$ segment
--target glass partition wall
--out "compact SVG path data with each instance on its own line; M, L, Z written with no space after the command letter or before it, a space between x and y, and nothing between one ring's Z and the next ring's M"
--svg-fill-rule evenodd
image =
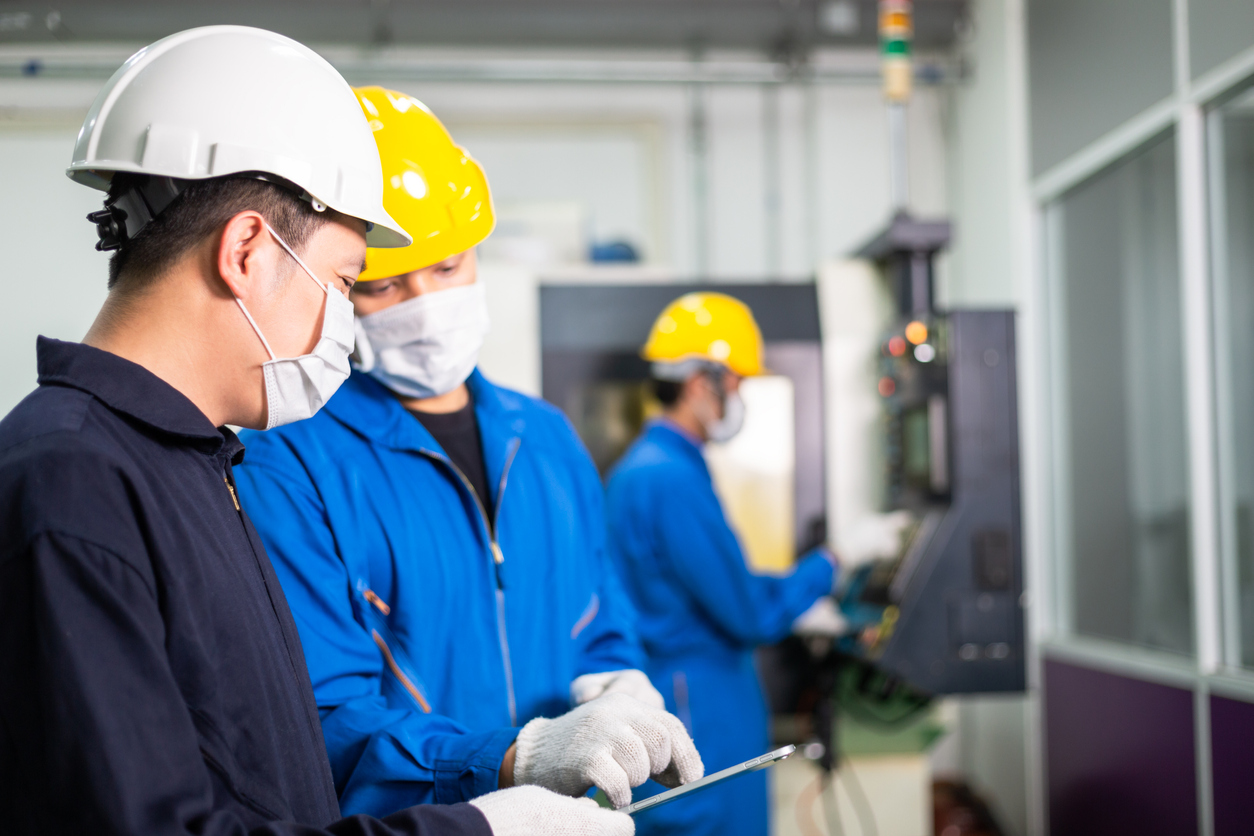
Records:
M1050 200L1045 209L1055 375L1059 504L1061 634L1098 639L1189 657L1195 656L1194 572L1192 495L1185 362L1185 339L1213 340L1219 554L1205 557L1219 561L1223 667L1254 670L1254 85L1209 107L1206 118L1207 218L1213 333L1185 335L1182 296L1177 137L1174 129L1167 130Z
M1254 728L1254 27L1254 4L1246 0L1028 0L1031 174L1029 200L1035 214L1027 317L1035 357L1026 363L1030 418L1025 475L1034 529L1028 546L1035 579L1033 621L1040 706L1033 742L1042 755L1033 835L1101 836L1129 831L1152 836L1235 836L1252 832L1254 770L1250 733ZM1087 47L1094 33L1126 34L1121 55Z
M1062 196L1058 206L1059 263L1057 267L1065 386L1070 539L1070 623L1077 634L1186 654L1193 652L1192 603L1189 555L1190 510L1177 223L1177 198L1174 137L1168 134Z

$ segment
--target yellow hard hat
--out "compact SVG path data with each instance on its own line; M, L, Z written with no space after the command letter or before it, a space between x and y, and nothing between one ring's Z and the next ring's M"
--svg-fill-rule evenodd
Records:
M725 294L706 292L694 292L683 296L668 305L655 322L641 355L650 362L674 363L693 359L710 361L724 365L737 374L745 377L763 374L763 342L760 331L750 309L741 301Z
M426 106L408 95L378 87L363 87L353 89L370 125L381 158L384 187L383 207L414 239L408 247L385 249L369 248L361 281L370 281L404 274L426 267L476 246L492 232L495 222L491 196L482 168L465 150L456 145L444 126Z

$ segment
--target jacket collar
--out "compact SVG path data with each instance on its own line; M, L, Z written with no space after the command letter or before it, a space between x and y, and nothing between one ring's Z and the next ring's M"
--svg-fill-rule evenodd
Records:
M651 441L700 462L705 467L705 459L700 442L673 422L665 418L658 418L650 421L646 428L646 437Z
M40 336L37 341L38 384L43 385L59 385L78 389L91 395L113 411L128 416L161 433L181 439L190 445L214 454L223 452L234 461L241 457L243 446L230 429L218 429L186 396L142 366L106 351L78 343L62 341Z
M370 375L354 369L348 380L324 407L334 418L358 434L376 443L396 450L447 455L427 429L404 408L392 392ZM494 491L499 483L512 449L520 442L526 427L525 414L526 398L491 384L476 367L466 382L471 392L483 447L487 474Z

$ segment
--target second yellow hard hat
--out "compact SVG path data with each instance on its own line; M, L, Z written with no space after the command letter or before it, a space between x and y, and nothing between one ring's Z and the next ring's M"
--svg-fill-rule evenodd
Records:
M763 342L760 331L750 309L741 301L725 294L709 292L695 292L684 295L667 306L655 322L641 356L652 362L674 363L693 359L706 360L724 365L736 374L747 377L763 374Z
M458 145L435 115L416 99L399 92L378 87L361 87L354 90L373 132L382 163L385 209L414 239L410 246L392 249L368 249L365 269L358 280L369 281L400 275L435 264L455 254L471 249L489 236L496 222L487 181L480 164Z

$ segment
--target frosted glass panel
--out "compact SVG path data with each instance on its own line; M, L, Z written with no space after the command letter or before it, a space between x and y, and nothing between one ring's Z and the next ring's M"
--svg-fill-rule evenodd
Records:
M1191 72L1194 78L1217 67L1244 51L1254 46L1254 4L1245 0L1188 0Z
M1029 69L1028 73L1032 169L1037 176L1139 113L1173 94L1172 0L1027 0ZM1245 0L1222 0L1226 2L1249 2Z
M1071 597L1074 628L1078 633L1183 653L1193 651L1189 559L1190 519L1176 219L1175 142L1168 136L1067 194L1061 201L1056 246L1063 320L1067 455L1070 478Z

